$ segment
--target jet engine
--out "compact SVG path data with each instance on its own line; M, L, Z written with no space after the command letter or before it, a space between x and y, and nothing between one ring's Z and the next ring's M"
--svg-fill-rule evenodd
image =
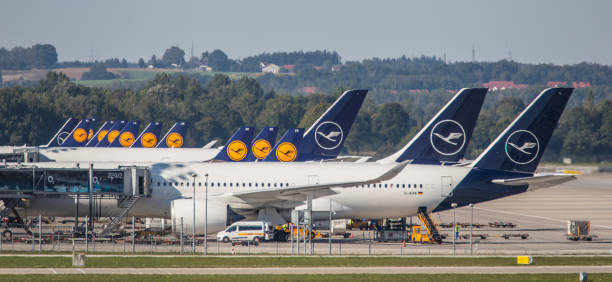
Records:
M207 231L209 235L223 230L234 222L243 219L244 217L234 212L228 204L218 199L208 199L208 218ZM192 199L178 199L171 202L171 209L172 231L176 234L180 234L181 230L181 219L182 217L183 234L192 234L193 218L194 212ZM204 235L205 229L205 222L206 214L205 201L202 199L196 199L195 204L195 231L196 235Z

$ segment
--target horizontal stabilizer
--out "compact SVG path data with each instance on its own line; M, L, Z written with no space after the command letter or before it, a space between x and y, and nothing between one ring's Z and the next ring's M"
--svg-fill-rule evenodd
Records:
M529 185L528 191L532 191L537 189L546 188L568 182L576 179L577 174L537 174L530 177L517 178L511 179L495 179L490 182L497 184L512 186L520 186Z
M212 149L214 145L217 145L215 144L219 141L215 139L216 140L213 140L208 143L204 146L201 148L206 149Z

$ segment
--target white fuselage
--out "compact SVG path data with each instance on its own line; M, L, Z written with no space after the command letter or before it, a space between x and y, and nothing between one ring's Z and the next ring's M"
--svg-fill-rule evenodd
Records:
M200 162L213 159L219 152L218 148L209 149L205 148L120 148L122 147L112 148L78 147L54 147L46 148L42 147L37 149L39 153L39 161L43 162L47 161L60 162L102 162L127 163L145 163L168 162Z
M129 214L141 217L157 217L168 218L170 214L170 204L172 200L193 196L194 172L196 176L195 199L203 199L206 185L204 175L208 173L208 201L222 201L237 210L256 210L268 207L283 209L290 209L304 205L303 197L278 199L278 201L266 201L262 204L255 200L246 201L232 195L236 193L265 190L283 187L292 187L313 184L336 183L371 180L381 175L398 164L358 163L331 163L307 162L305 163L191 163L153 164L150 169L152 194L150 198L140 199ZM414 216L419 206L432 211L453 189L442 189L442 176L451 180L452 188L463 179L470 169L465 167L449 167L425 165L408 165L399 174L389 181L364 186L330 189L336 194L315 196L313 203L313 211L328 211L331 200L334 218L373 218ZM53 199L37 198L30 201L28 213L55 216L74 216L76 208L73 199ZM102 200L98 207L101 212L100 216L110 216L116 214L118 210L116 200ZM88 200L80 200L79 215L86 215ZM106 163L93 165L98 168L117 168L117 164ZM53 167L60 165L67 167L74 167L74 163L55 163Z

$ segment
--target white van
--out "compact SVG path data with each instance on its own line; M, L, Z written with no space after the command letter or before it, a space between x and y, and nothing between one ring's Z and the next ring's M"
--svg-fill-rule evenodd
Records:
M232 241L250 241L259 242L265 240L269 240L271 236L271 223L262 221L246 221L242 222L237 222L233 224L224 230L217 233L217 240L222 241L226 243Z

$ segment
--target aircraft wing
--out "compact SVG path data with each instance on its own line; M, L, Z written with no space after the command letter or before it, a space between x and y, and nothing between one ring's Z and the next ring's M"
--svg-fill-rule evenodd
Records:
M492 183L513 186L518 186L529 185L528 191L536 190L537 189L546 188L570 181L576 179L577 174L556 173L552 174L537 174L531 177L518 178L510 179L496 179L492 180Z
M395 166L381 175L372 179L361 181L342 182L334 183L326 183L306 185L283 188L263 189L240 192L235 192L224 195L235 197L250 204L262 204L283 201L302 201L306 199L306 195L311 195L315 198L336 194L329 188L340 188L353 187L358 185L371 184L391 179L401 172L408 163L409 162L404 162Z

